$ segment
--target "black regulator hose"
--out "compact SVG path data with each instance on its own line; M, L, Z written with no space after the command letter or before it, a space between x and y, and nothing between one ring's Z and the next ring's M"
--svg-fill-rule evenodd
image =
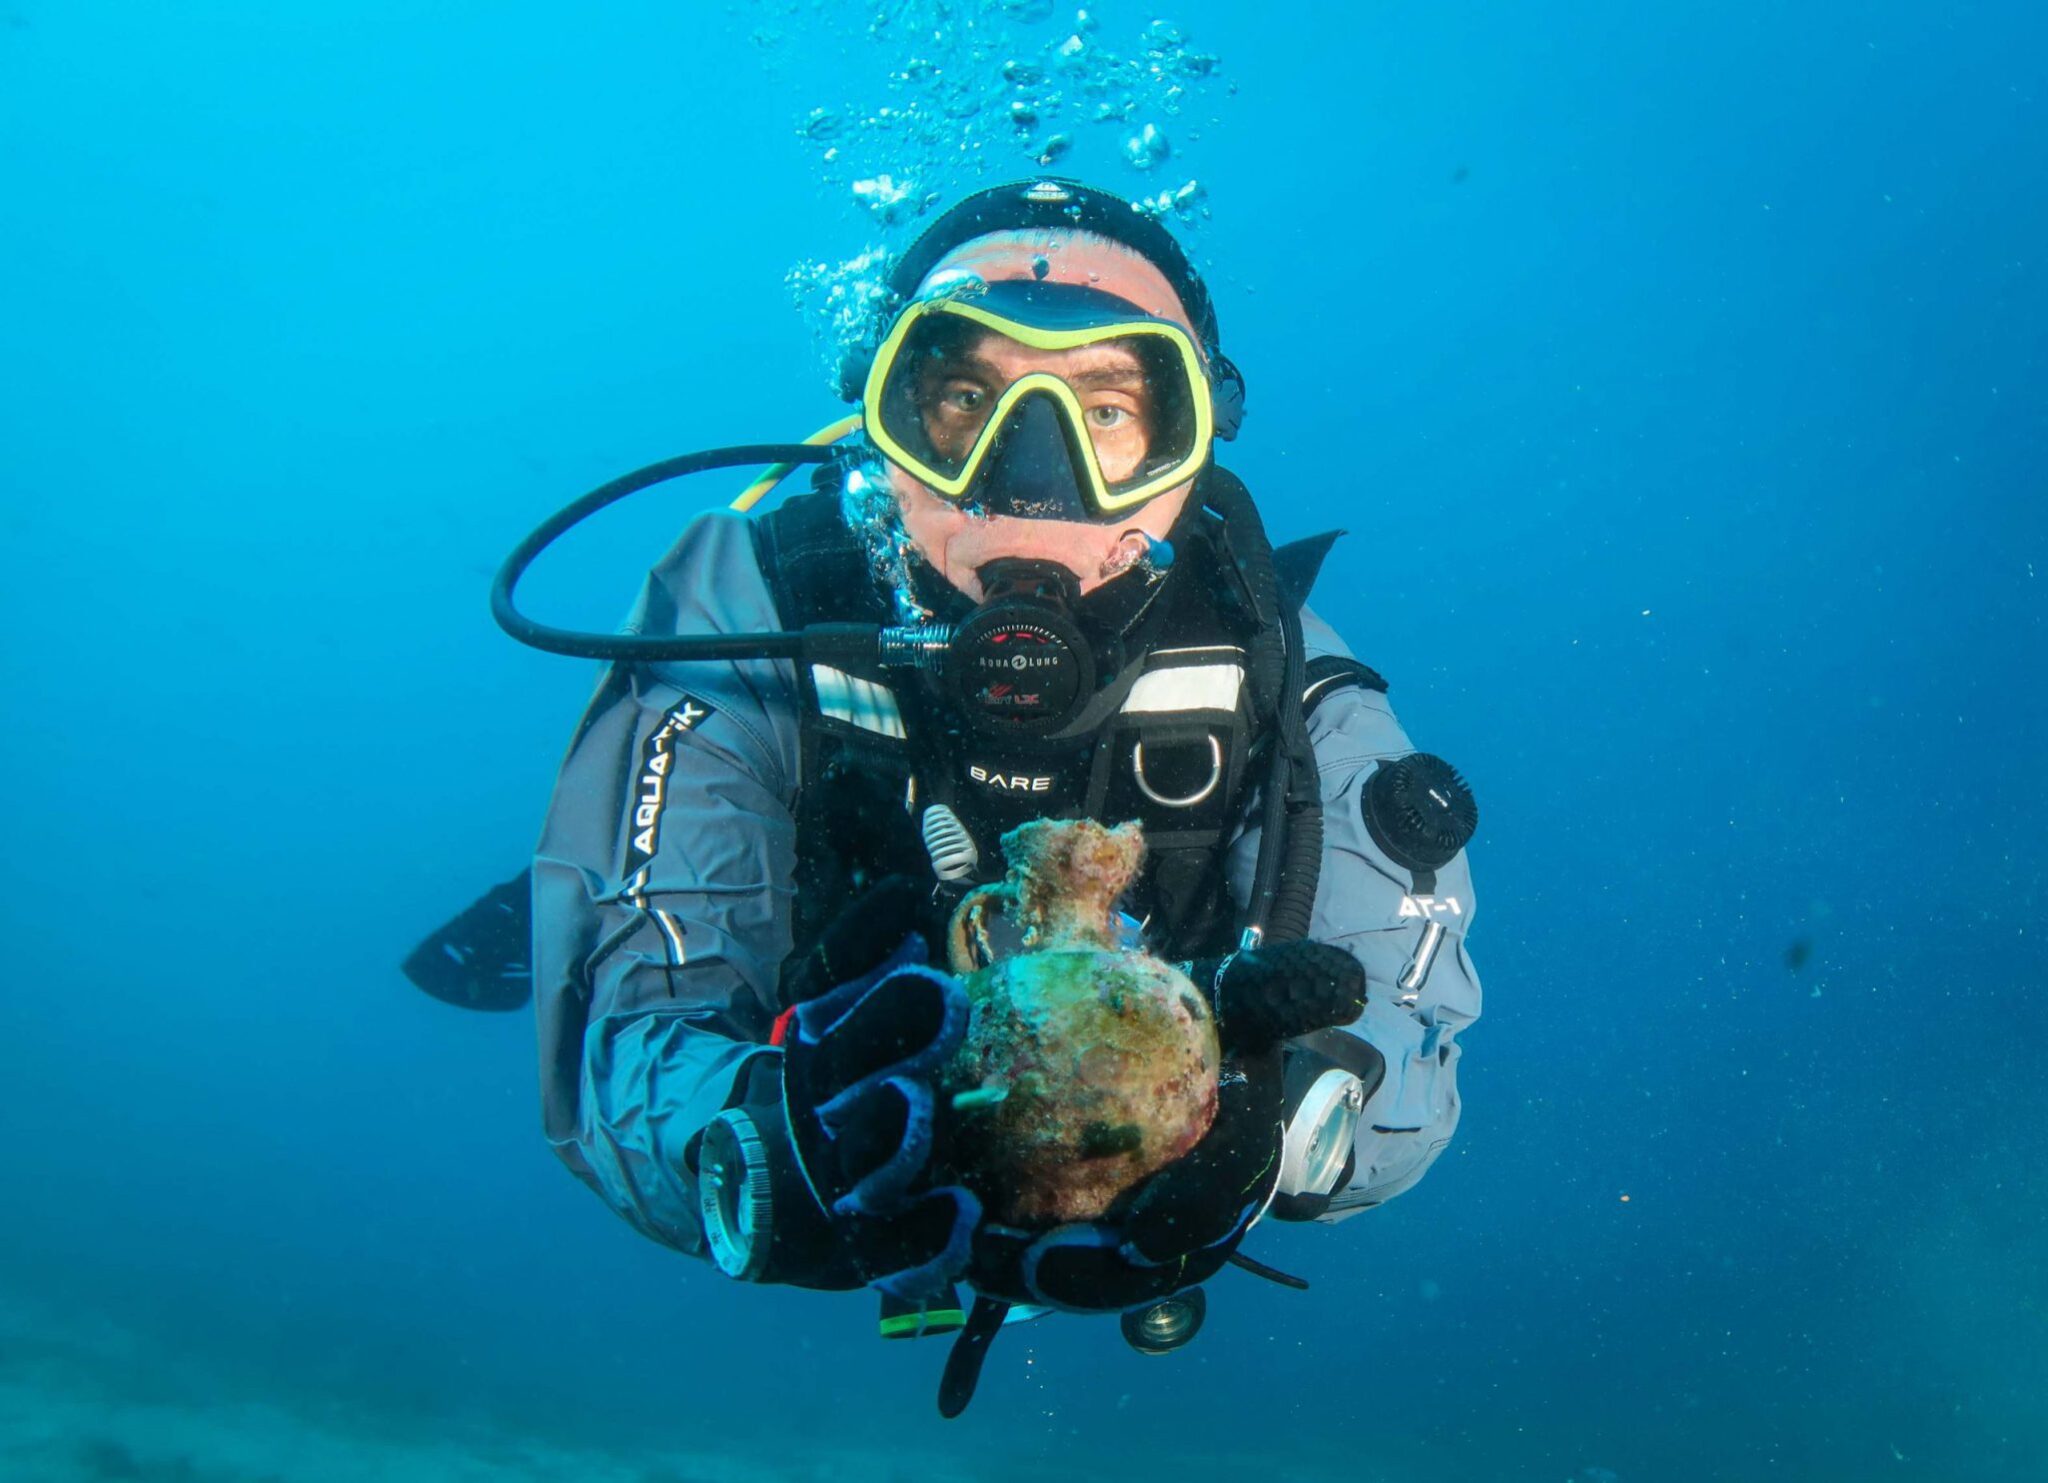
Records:
M1271 543L1258 510L1240 480L1220 469L1214 470L1203 497L1224 519L1227 537L1249 588L1255 626L1247 651L1255 704L1271 713L1275 722L1271 764L1262 799L1261 840L1246 919L1268 941L1292 940L1307 936L1320 869L1323 838L1320 793L1302 707L1306 665L1298 613L1283 604Z
M608 506L657 483L720 469L775 464L824 463L844 451L829 444L762 444L711 449L664 460L616 478L571 503L532 531L505 560L491 586L491 611L498 625L514 639L536 649L573 657L633 661L824 657L839 654L854 660L875 656L880 631L864 624L816 625L802 632L649 636L576 631L546 626L517 611L514 589L533 562L561 536Z
M1324 833L1319 774L1303 710L1306 659L1299 610L1289 606L1282 614L1286 653L1281 697L1281 743L1289 755L1286 844L1268 931L1269 940L1290 941L1308 938L1322 861Z

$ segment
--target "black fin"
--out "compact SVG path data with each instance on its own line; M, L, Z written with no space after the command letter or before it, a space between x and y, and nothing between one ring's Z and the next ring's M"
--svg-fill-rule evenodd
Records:
M938 1407L943 1418L952 1419L962 1414L973 1397L989 1346L1002 1325L1010 1306L1007 1302L983 1295L977 1297L967 1324L954 1342L944 1369L938 1397Z
M531 999L531 871L495 887L420 943L402 963L403 974L419 989L437 999L461 1008L486 1011L508 1011L522 1008Z
M1298 609L1305 603L1316 581L1323 563L1334 544L1345 532L1337 529L1294 541L1273 549L1273 560L1281 602L1286 609Z

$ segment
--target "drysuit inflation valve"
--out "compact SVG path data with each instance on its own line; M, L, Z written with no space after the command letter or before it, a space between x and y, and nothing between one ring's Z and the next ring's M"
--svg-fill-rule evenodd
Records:
M1364 820L1375 843L1396 864L1407 870L1432 872L1449 863L1477 831L1478 811L1473 792L1450 762L1432 754L1418 753L1381 765L1369 779L1362 797Z

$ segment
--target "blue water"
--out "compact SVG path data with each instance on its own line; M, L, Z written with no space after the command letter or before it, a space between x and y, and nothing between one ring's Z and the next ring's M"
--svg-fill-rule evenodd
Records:
M693 446L798 436L837 413L782 276L798 259L851 257L876 233L794 124L814 106L880 97L881 52L829 6L0 2L0 772L0 1476L47 1479L1349 1477L1371 1480L2034 1480L2048 1475L2048 964L2044 832L2048 243L2047 11L2026 3L1179 4L1169 11L1238 86L1170 163L1203 180L1213 216L1193 229L1252 408L1230 456L1283 536L1348 527L1316 603L1390 681L1408 729L1475 781L1486 1018L1467 1038L1459 1140L1415 1192L1338 1229L1260 1231L1257 1254L1314 1279L1306 1296L1238 1277L1215 1285L1209 1331L1178 1359L1138 1360L1103 1323L1050 1321L1004 1337L966 1419L935 1418L936 1348L876 1342L867 1298L741 1289L636 1237L561 1171L539 1138L529 1020L460 1015L413 992L394 965L419 934L521 863L591 672L502 640L483 609L487 573L540 514L622 469ZM577 542L535 590L535 605L609 624L704 487L662 495ZM1104 0L1103 35L1131 34L1154 13ZM1104 158L1110 186L1175 184Z

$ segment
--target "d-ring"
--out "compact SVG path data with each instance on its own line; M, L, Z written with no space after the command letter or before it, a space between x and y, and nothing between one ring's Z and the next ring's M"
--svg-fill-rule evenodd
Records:
M1150 800L1165 807L1180 808L1192 807L1206 800L1216 789L1222 779L1224 767L1223 750L1217 736L1212 732L1207 736L1212 762L1212 771L1208 780L1196 791L1183 797L1169 797L1157 792L1148 782L1144 770L1142 741L1135 742L1132 755L1132 772L1138 789Z

